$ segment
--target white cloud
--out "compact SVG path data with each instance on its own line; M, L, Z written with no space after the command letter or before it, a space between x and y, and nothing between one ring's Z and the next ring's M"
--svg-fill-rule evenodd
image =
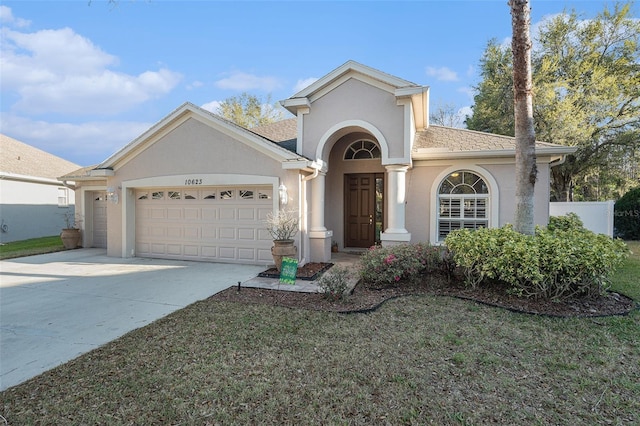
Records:
M458 76L456 72L451 70L447 67L443 67L437 68L428 66L426 69L426 74L431 77L435 77L439 81L458 81Z
M299 80L298 80L294 88L294 93L296 93L304 89L314 83L314 82L318 80L318 78L313 77L305 79Z
M221 102L217 101L212 101L202 105L201 108L216 114L219 114L219 108L221 104Z
M234 72L228 77L219 80L214 83L215 86L222 89L227 89L241 91L247 91L257 89L269 92L278 89L282 86L280 82L277 78L268 76L262 77L243 72Z
M458 110L457 115L459 118L460 122L460 126L457 126L463 128L465 127L464 122L465 121L467 116L471 116L473 114L473 110L471 106L464 106Z
M0 23L5 24L11 25L15 27L22 28L27 27L32 23L28 20L14 17L11 8L6 6L0 5Z
M103 51L88 39L76 33L70 27L57 30L43 30L31 33L3 29L0 49L3 59L3 69L1 85L3 92L15 92L18 96L18 100L12 107L19 111L37 114L51 112L67 114L113 114L121 112L150 99L159 97L171 91L181 79L181 75L166 68L155 71L146 71L138 75L134 75L113 71L107 68L118 64L118 58Z
M117 121L104 122L68 123L63 122L53 123L7 114L1 114L0 125L3 133L18 140L83 166L100 163L151 127L152 123Z
M196 80L186 86L187 90L191 90L199 88L204 86L204 83L200 81Z
M474 88L467 86L463 86L465 87L459 87L456 92L462 93L468 96L469 100L472 102L474 101L474 97L476 93Z

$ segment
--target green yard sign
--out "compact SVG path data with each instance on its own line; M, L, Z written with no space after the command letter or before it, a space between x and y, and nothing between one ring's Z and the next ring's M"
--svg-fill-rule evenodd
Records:
M280 279L280 283L286 284L295 285L296 276L297 274L298 260L293 258L283 257L281 267Z

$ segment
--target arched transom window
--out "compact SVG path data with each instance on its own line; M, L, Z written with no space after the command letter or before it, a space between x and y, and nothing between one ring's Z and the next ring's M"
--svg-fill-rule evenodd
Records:
M381 152L379 147L373 142L366 140L358 140L350 145L345 152L344 160L348 160L369 159L381 158Z
M438 232L438 240L443 241L450 231L460 229L475 229L488 227L488 221L489 191L486 182L478 175L470 171L461 171L452 172L441 182L438 192L438 216L437 220Z

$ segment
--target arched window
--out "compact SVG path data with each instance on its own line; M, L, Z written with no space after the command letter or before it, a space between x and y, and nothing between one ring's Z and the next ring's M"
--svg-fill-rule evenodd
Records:
M358 140L350 145L345 152L344 156L344 160L349 160L370 159L381 158L381 152L379 147L373 142L366 140Z
M449 174L441 183L438 190L437 229L438 240L443 241L450 231L458 229L475 229L488 227L489 215L489 191L486 182L475 173L470 171L460 170Z

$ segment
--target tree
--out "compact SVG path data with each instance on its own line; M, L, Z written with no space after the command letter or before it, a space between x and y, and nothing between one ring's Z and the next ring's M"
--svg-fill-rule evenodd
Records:
M542 25L532 56L532 69L535 103L534 108L535 130L539 140L578 147L576 154L568 156L564 164L552 167L552 197L558 200L573 200L574 194L580 199L614 198L633 185L638 168L638 148L640 137L640 22L630 17L630 5L616 5L612 13L606 8L593 20L580 20L575 12L556 16ZM510 82L500 70L512 67L507 54L509 49L490 41L481 63L483 81L478 85L473 114L466 122L470 129L513 135L508 119L513 103L503 95Z
M533 89L531 65L530 12L529 0L510 0L509 5L511 9L512 21L513 81L515 134L516 154L516 199L514 229L522 234L533 235L535 231L534 216L534 191L537 173L535 146L535 134L533 114Z
M246 128L250 128L275 122L282 119L282 114L275 104L271 104L271 96L269 95L264 99L259 98L258 96L249 94L245 92L238 96L231 97L224 100L218 108L219 114L226 119Z
M431 124L449 127L459 127L462 123L462 119L460 113L456 108L454 104L447 103L443 103L438 101L433 111L430 115L429 119Z

